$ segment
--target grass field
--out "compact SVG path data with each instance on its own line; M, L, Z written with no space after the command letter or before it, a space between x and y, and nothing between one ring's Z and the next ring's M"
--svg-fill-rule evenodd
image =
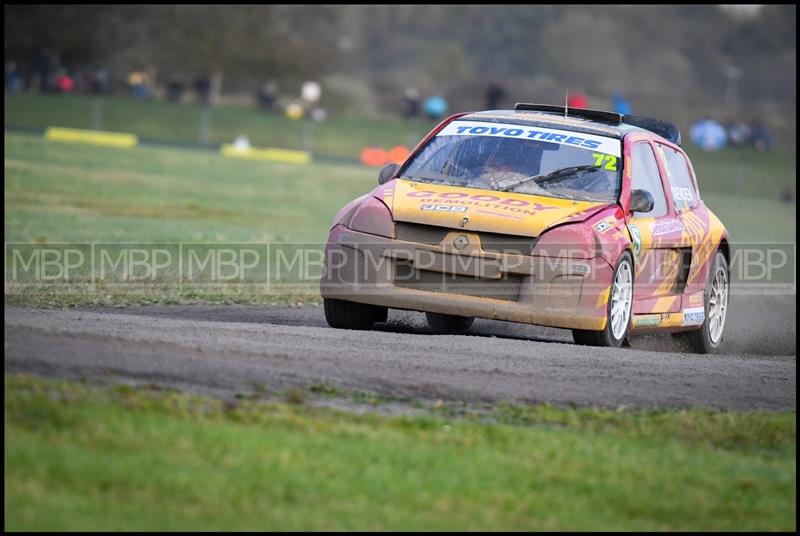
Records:
M117 149L51 142L32 136L7 134L5 138L5 236L8 241L165 241L184 240L207 241L323 241L336 211L348 201L364 193L376 183L376 172L359 166L278 164L226 158L212 152L142 147L134 149Z
M295 393L293 403L246 401L238 403L123 387L101 388L8 375L5 380L5 530L685 530L794 530L796 489L796 422L794 413L638 412L563 410L545 406L495 408L487 417L452 419L432 411L420 416L393 417L361 416L310 407Z

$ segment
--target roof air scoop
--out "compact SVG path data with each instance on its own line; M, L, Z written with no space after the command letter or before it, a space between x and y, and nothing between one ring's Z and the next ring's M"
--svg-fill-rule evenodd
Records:
M624 115L619 113L600 110L576 108L569 108L565 106L524 103L516 103L514 111L534 111L552 113L573 117L577 117L615 126L625 124L648 130L677 145L681 145L681 135L677 126L670 122L658 118L636 115Z
M624 123L651 131L656 134L677 145L681 145L681 135L677 126L670 122L656 118L636 115L628 115L624 117Z
M562 106L541 104L517 103L515 106L515 111L534 111L554 113L562 115L568 114L568 116L582 118L613 125L618 125L623 121L624 116L618 113L599 110L577 108Z

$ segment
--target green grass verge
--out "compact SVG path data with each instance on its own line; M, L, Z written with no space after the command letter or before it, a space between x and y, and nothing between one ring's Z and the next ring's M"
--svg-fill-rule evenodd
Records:
M348 201L362 194L377 184L375 171L358 166L281 164L227 158L211 152L143 147L120 149L47 141L33 136L5 134L5 236L7 241L139 241L324 242L336 211Z
M703 197L704 202L720 219L728 228L732 241L738 243L769 243L796 242L796 204L756 197L742 197L729 194L706 193Z
M431 415L414 417L360 416L302 405L247 400L234 403L176 393L124 387L99 388L66 381L46 381L24 376L5 375L5 530L728 530L794 530L796 525L796 415L792 413L723 413L704 410L641 412L507 407L494 410L500 424Z
M728 149L717 152L704 152L696 149L687 144L687 150L696 173L702 197L706 197L708 193L724 194L745 199L757 198L769 200L778 200L781 192L788 189L796 194L796 148L782 148L767 152L760 152L749 149Z
M177 104L161 101L144 101L123 97L108 97L103 100L103 130L132 133L144 138L181 143L198 143L203 107L195 104ZM311 149L315 155L357 160L364 146L375 146L389 149L395 146L416 144L436 123L427 121L412 124L400 119L364 119L344 117L334 117L324 122L312 124L313 132ZM254 146L296 149L305 148L303 131L310 126L304 121L296 121L277 114L266 114L255 108L227 106L212 109L208 142L213 143L231 143L238 135L247 135ZM19 127L40 128L55 126L87 129L91 127L93 98L74 95L5 94L5 124Z

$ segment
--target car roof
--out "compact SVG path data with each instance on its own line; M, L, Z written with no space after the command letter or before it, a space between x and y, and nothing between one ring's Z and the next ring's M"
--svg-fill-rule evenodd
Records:
M525 110L489 110L468 113L455 120L470 120L513 123L523 125L548 127L607 136L620 139L630 132L639 132L646 133L652 136L660 137L645 129L624 123L613 125L576 116L565 116L557 113Z

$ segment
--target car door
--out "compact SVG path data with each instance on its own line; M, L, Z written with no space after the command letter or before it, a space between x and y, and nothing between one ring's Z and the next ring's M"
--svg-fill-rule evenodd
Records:
M691 250L687 249L682 234L684 227L664 187L668 185L663 167L659 165L653 144L647 140L635 142L631 150L632 165L631 176L631 191L639 189L646 190L653 196L654 206L650 212L633 212L628 222L628 227L633 243L635 276L633 314L667 313L680 311L681 280L685 281L688 262L691 256Z
M662 167L668 189L667 193L671 201L672 208L679 217L682 227L682 247L691 252L687 261L688 265L686 275L687 281L693 281L702 264L707 260L711 250L708 246L713 245L708 239L708 214L700 201L695 180L685 154L680 149L666 144L656 143L656 151Z

